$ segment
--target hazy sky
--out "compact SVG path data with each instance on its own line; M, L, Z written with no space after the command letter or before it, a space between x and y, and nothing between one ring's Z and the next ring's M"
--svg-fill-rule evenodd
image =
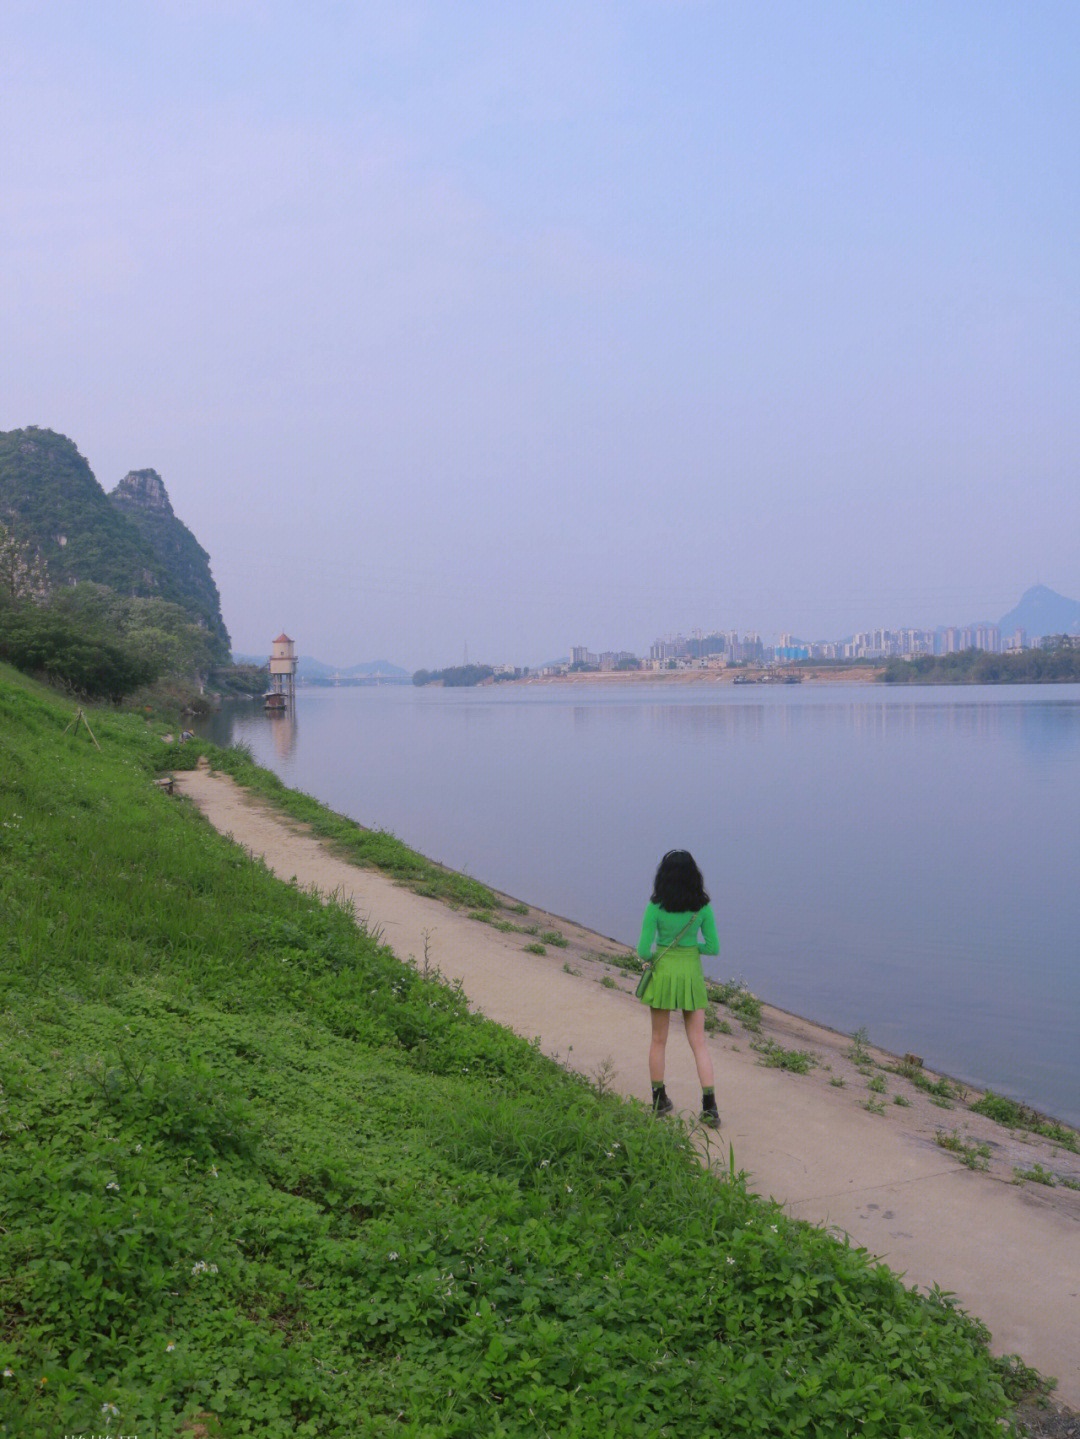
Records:
M135 4L6 0L0 20L0 429L39 423L70 435L107 491L131 468L158 468L178 514L209 552L236 649L261 652L284 626L303 653L341 664L382 657L413 668L476 660L537 663L577 645L641 650L661 632L720 627L830 639L857 628L996 620L1035 582L1080 595L1080 7L1073 1L700 0L279 3L275 0L136 0Z

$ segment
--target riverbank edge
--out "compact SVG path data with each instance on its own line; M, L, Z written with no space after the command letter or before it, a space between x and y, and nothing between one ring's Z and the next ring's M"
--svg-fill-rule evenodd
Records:
M870 1211L880 1211L871 1224L872 1234L860 1236L856 1231L851 1240L874 1254L884 1255L886 1262L896 1269L896 1258L888 1258L888 1245L883 1249L878 1240L884 1237L884 1229L895 1231L895 1224L880 1227L878 1218L888 1221L891 1217L890 1202L900 1201L901 1209L909 1208L914 1199L916 1211L924 1218L943 1202L954 1204L961 1201L965 1215L974 1204L969 1218L974 1222L985 1206L987 1215L1001 1216L1003 1205L1019 1219L1020 1231L1016 1238L1023 1249L1022 1233L1028 1232L1030 1241L1042 1247L1028 1252L1023 1267L1030 1280L1023 1288L1024 1294L1030 1294L1037 1270L1036 1255L1049 1254L1054 1245L1047 1247L1048 1232L1059 1235L1071 1235L1075 1224L1080 1222L1080 1194L1066 1190L1050 1190L1040 1184L1024 1186L1023 1196L1012 1184L1012 1172L1002 1161L1000 1130L998 1140L991 1140L993 1163L980 1172L977 1164L960 1165L965 1162L962 1155L939 1148L934 1137L941 1128L943 1110L937 1107L921 1091L912 1091L911 1103L889 1108L888 1113L897 1117L903 1125L903 1131L895 1129L890 1119L872 1118L860 1112L870 1106L861 1101L855 1085L868 1079L892 1078L887 1064L896 1057L869 1045L866 1057L873 1065L872 1069L861 1068L845 1054L845 1036L769 1006L764 1006L760 1031L755 1032L732 1026L728 1035L713 1035L711 1042L731 1051L728 1055L718 1053L721 1073L726 1071L729 1081L734 1073L737 1092L727 1091L733 1100L740 1088L748 1095L753 1090L753 1102L758 1107L765 1101L765 1113L778 1114L772 1107L777 1103L800 1112L814 1111L816 1118L799 1138L788 1141L796 1150L806 1144L817 1147L824 1135L831 1133L841 1149L857 1158L856 1169L859 1173L849 1175L843 1162L829 1171L829 1186L833 1191L832 1213L815 1218L807 1212L807 1199L802 1199L789 1209L794 1217L809 1218L811 1222L836 1232L842 1237L845 1232L851 1233L851 1225L841 1220L842 1192L854 1184L855 1191L875 1200L867 1205ZM609 1001L601 997L590 981L621 994L611 994L611 1022L604 1021L604 1029L625 1027L627 1016L633 1017L634 1003L632 996L634 976L617 967L615 961L626 954L626 946L549 912L529 907L527 915L520 917L534 923L561 927L567 945L541 957L531 953L520 955L525 967L519 981L511 987L516 990L519 984L529 982L527 970L534 983L539 974L542 994L557 988L565 1003L567 987L585 983L589 988L578 991L582 998L577 1003L596 1010L597 1004L606 1011ZM229 793L235 793L240 807L235 813L237 821L233 838L250 847L253 833L253 825L242 815L251 812L255 831L273 829L292 834L293 839L286 842L285 867L277 870L284 877L296 870L300 872L300 878L294 877L293 882L308 886L313 883L310 868L305 872L298 860L298 852L288 847L299 842L309 853L313 849L321 849L329 867L336 868L336 875L324 892L332 893L336 884L340 884L342 867L349 862L332 859L329 849L319 841L308 826L276 811L274 805L264 803L261 796L253 795L242 786L231 787L228 775L206 774L210 791L224 792L220 782L224 780ZM464 948L468 951L475 948L467 933L475 925L484 934L481 947L503 942L520 944L520 938L490 931L488 924L440 902L431 902L429 897L416 897L415 902L405 886L388 880L372 868L372 881L363 881L363 867L351 866L361 887L374 883L391 885L384 895L396 893L400 896L399 906L422 910L426 917L419 922L431 924L431 909L446 911L458 936L464 935ZM757 1069L756 1064L769 1064L767 1059L756 1058L750 1047L756 1039L783 1046L785 1042L812 1043L818 1051L819 1067L811 1068L808 1073L777 1073L771 1068ZM1033 1427L1032 1433L1049 1436L1068 1433L1068 1427L1056 1428L1057 1418L1064 1416L1061 1423L1072 1423L1075 1418L1073 1411L1055 1406L1052 1411L1027 1411L1021 1417ZM867 1144L874 1144L878 1136L895 1155L898 1146L908 1156L901 1169L887 1173L868 1166ZM983 1117L962 1111L951 1122L962 1119L965 1136L964 1143L973 1150L981 1132L993 1133L999 1128ZM1016 1142L1016 1153L1026 1156L1029 1165L1037 1153L1046 1157L1051 1146L1030 1136L1009 1136L1009 1142ZM1051 1364L1046 1365L1047 1371L1068 1375L1065 1398L1075 1403L1076 1377L1071 1363ZM781 1195L789 1191L787 1180L773 1176L759 1176L757 1192ZM552 1056L585 1074L593 1073L578 1044L578 1053L561 1054L555 1049ZM482 1011L497 1022L519 1030L523 1034L533 1034L532 1028L523 1029L513 1021L500 1016L495 1007L491 1008L482 1000ZM1062 1299L1042 1292L1041 1303L1045 1312L1041 1325L1049 1313L1060 1314ZM928 1285L932 1279L944 1277L946 1289L962 1290L967 1286L957 1282L958 1275L935 1276L923 1274L923 1282ZM1005 1348L1022 1352L1039 1346L1020 1341L1018 1332L1010 1335ZM982 1230L979 1223L965 1221L965 1248L970 1249L972 1239ZM446 952L447 931L435 929L435 958ZM745 1149L747 1131L736 1128L731 1131L739 1158L740 1143ZM522 903L499 891L497 897L502 904L508 903L516 916ZM419 933L412 941L413 950L426 950L427 931L423 930L423 942L419 942ZM937 1175L929 1180L931 1186L921 1201L915 1196L927 1182L927 1178L916 1178L920 1174L924 1176ZM853 1082L851 1090L833 1086L838 1078L842 1083L849 1075ZM231 832L230 824L222 824L222 815L210 820L225 832ZM257 854L273 866L270 856L257 847L252 847L251 852ZM983 1268L985 1256L976 1241L979 1268ZM878 1124L887 1124L893 1131L891 1139L887 1139L888 1129L877 1130ZM377 906L371 911L378 923L382 918ZM908 1271L912 1266L901 1261L900 1272ZM592 1055L593 1064L604 1051L599 1050ZM817 1087L818 1093L815 1098L806 1087ZM970 1301L961 1294L960 1302L969 1307ZM842 1074L839 1069L841 1062L849 1066ZM751 1176L756 1171L757 1165L752 1162L750 1168ZM808 1207L820 1209L820 1204L815 1201ZM631 1083L630 1092L642 1087ZM920 1109L925 1115L925 1122L920 1122ZM789 1168L786 1172L789 1179L795 1171ZM725 1140L730 1128L725 1122ZM897 1220L902 1226L903 1220L898 1212ZM619 1047L617 1053L625 1053L624 1047ZM862 1224L855 1228L865 1230L867 1226ZM905 1168L909 1177L901 1177ZM756 1080L751 1078L755 1073L761 1077ZM874 1094L867 1083L867 1093ZM1012 1323L1004 1328L1016 1329ZM796 1190L801 1181L796 1177ZM411 953L407 961L414 962ZM466 993L471 989L466 981ZM1079 1162L1074 1172L1080 1172ZM866 1201L858 1200L859 1207ZM991 1278L991 1289L996 1281ZM757 1133L756 1127L748 1133ZM914 1182L919 1188L910 1188ZM925 1211L926 1203L932 1207ZM399 951L405 957L405 949ZM1020 1292L1019 1280L1016 1292ZM201 809L204 805L196 800ZM568 980L567 975L576 977Z
M905 1130L920 1142L948 1149L962 1163L1009 1184L1020 1183L1017 1172L1056 1175L1057 1185L1036 1178L1032 1183L1080 1215L1080 1131L1022 1101L1014 1101L1028 1123L1058 1126L1069 1136L1064 1145L1021 1125L1009 1127L970 1108L989 1096L1008 1099L985 1085L957 1078L941 1068L926 1068L920 1055L898 1054L870 1042L859 1030L854 1037L816 1020L793 1013L753 995L741 981L711 979L709 990L730 990L733 1003L724 1003L732 1033L713 1032L713 1039L735 1049L741 1037L761 1054L760 1062L849 1094L867 1112L880 1115L881 1091L869 1083L888 1074L901 1087L890 1094L887 1113L899 1112ZM523 945L561 927L567 946L558 946L550 961L565 970L572 962L586 967L582 972L603 986L632 993L641 969L632 948L581 923L502 892L418 853L387 832L375 832L302 791L286 786L274 772L256 764L248 755L197 743L201 761L225 774L285 818L304 827L347 862L372 869L459 914L464 910L478 923L484 923L485 901L472 897L461 903L458 882L492 898L491 909L514 914L523 932ZM437 893L427 877L413 883L399 871L358 857L344 836L351 831L363 836L375 834L449 880L448 889ZM747 1023L739 1010L761 1011L757 1023ZM815 1056L803 1072L799 1055Z

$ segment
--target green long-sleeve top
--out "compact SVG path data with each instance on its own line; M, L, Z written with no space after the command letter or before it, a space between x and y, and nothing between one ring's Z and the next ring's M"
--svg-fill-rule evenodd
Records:
M662 950L673 943L694 915L691 911L676 913L668 912L650 901L645 910L637 950L638 956L643 959L650 958L655 937L657 952ZM711 903L698 912L698 924L689 928L675 947L695 949L701 954L715 955L719 954L719 940ZM699 931L704 942L697 941Z

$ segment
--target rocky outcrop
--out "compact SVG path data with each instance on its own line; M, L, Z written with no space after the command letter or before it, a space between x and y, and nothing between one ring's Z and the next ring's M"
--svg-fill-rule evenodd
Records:
M4 525L0 523L0 599L5 593L17 601L28 601L39 604L46 600L51 589L47 565L35 546L28 542L21 542L8 532Z
M136 529L153 550L164 567L173 592L167 597L176 599L217 639L222 659L229 657L230 639L222 617L218 590L212 575L209 557L189 530L175 515L162 479L154 468L128 472L109 496L110 502Z
M110 496L113 503L127 512L133 509L161 513L170 517L174 515L164 484L156 470L146 469L128 472Z

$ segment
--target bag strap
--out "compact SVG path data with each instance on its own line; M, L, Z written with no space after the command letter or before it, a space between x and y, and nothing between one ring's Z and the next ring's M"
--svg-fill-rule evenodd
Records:
M698 922L700 915L700 911L694 913L686 924L669 944L649 961L649 967L654 967L683 937Z

